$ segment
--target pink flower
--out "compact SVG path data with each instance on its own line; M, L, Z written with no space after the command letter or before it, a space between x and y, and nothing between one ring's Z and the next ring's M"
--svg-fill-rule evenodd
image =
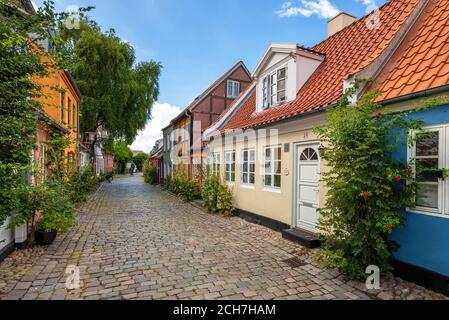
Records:
M382 118L383 114L381 112L377 112L379 113L376 113L376 118L378 119Z
M393 182L395 183L399 183L401 180L402 179L398 176L394 176L396 177L393 177Z
M53 169L54 169L52 165L48 165L47 168L49 171L53 171Z
M330 246L332 242L330 241L332 240L327 239L329 240L326 240L325 244L328 246Z

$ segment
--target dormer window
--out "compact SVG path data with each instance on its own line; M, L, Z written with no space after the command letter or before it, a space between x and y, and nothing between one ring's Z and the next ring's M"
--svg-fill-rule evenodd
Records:
M229 80L227 82L227 97L230 98L237 98L240 94L241 93L240 88L240 83L239 81Z
M270 74L263 78L262 82L263 102L263 109L267 109L271 107L276 106L282 103L286 102L287 94L286 96L287 78L287 67L283 67Z

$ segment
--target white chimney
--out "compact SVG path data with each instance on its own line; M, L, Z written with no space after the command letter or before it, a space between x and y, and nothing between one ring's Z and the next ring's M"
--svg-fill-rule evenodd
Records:
M356 17L345 12L340 12L338 15L328 21L328 37L329 37L342 30L357 20L357 18Z

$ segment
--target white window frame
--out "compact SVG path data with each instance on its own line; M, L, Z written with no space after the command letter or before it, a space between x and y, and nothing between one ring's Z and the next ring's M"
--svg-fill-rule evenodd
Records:
M263 152L263 169L262 176L263 186L264 190L276 190L278 191L282 189L282 145L274 145L272 146L268 146L264 147ZM271 154L270 164L271 170L267 172L266 164L268 161L266 158L266 152L269 148ZM281 173L275 173L275 163L280 163ZM280 177L280 186L275 186L275 179L276 175ZM278 149L280 149L281 159L275 159L276 152L274 152ZM271 184L269 185L266 184L266 176L271 176Z
M221 172L221 153L219 152L216 152L212 153L212 159L211 172L213 175L217 175L220 176Z
M445 218L449 218L449 179L439 179L438 184L438 209L417 206L416 208L407 208L407 211L422 214L435 216ZM446 125L430 126L423 127L423 130L428 131L439 132L439 147L438 164L439 168L449 168L449 163L448 154L449 150L448 146L449 142L449 124ZM415 160L422 158L423 159L431 159L436 156L427 156L417 157L416 154L416 144L408 148L408 159L416 174L416 169ZM417 131L412 130L408 133L413 137L416 137Z
M256 172L256 152L255 148L250 148L246 149L243 149L241 153L241 167L240 184L243 186L247 186L251 187L255 186ZM250 175L254 175L254 181L252 184L250 181ZM248 154L248 160L245 160L244 154L247 152ZM254 172L250 171L251 165L252 163L254 166ZM244 182L244 175L247 175L247 182ZM247 171L244 170L244 165L247 164ZM253 155L252 161L251 158L251 152Z
M236 152L234 151L226 151L225 154L225 181L230 184L234 184L236 179ZM233 169L232 171L233 167L234 165L234 171ZM229 165L229 169L228 171L228 167Z
M240 95L241 91L241 89L240 82L235 80L228 80L227 83L227 97L230 98L236 98Z
M269 108L278 106L283 103L287 101L288 72L288 66L282 66L265 76L262 80L262 109L265 110ZM284 92L285 100L280 102L278 99L280 92ZM279 81L285 81L285 85L284 89L280 90L279 87ZM281 70L285 70L285 78L279 78L279 73L280 75Z

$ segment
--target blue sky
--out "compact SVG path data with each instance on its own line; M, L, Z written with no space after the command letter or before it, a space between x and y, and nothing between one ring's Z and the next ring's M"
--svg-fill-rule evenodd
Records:
M179 112L179 109L187 105L225 71L238 61L244 60L251 72L270 42L294 42L307 46L311 46L326 38L327 30L326 21L338 11L345 11L359 17L363 16L368 6L384 4L387 0L197 0L56 0L58 10L65 10L69 5L84 6L91 5L97 7L90 14L104 30L114 28L121 38L131 43L135 47L138 60L148 60L153 59L161 62L164 67L160 81L161 93L151 122L133 146L148 151L159 133L160 128ZM34 1L39 5L41 0ZM156 108L162 109L156 113Z

